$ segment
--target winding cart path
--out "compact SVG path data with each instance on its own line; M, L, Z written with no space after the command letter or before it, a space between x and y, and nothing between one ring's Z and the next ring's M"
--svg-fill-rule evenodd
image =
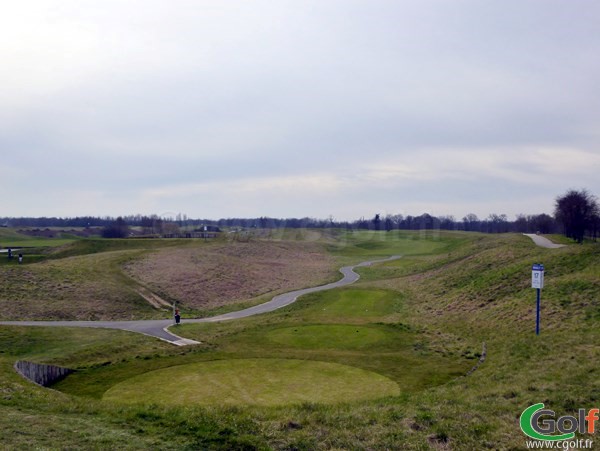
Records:
M0 325L21 326L64 327L80 327L118 329L149 335L179 346L198 344L198 342L180 337L167 330L173 325L173 319L165 320L103 321L0 321ZM401 256L393 256L385 259L364 262L351 266L342 267L340 271L344 277L338 281L324 285L292 291L274 297L271 301L242 310L211 317L192 319L185 319L185 323L200 323L225 321L238 319L273 311L286 306L294 302L302 295L342 287L356 282L360 277L354 270L355 268L369 266L373 264L389 261L401 258Z

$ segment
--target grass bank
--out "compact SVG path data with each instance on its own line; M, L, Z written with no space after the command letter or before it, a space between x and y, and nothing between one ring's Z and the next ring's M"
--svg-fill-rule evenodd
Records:
M576 414L577 409L599 407L600 383L597 376L600 354L600 245L593 243L559 249L540 249L523 235L487 235L435 232L377 232L350 234L339 232L318 237L339 262L356 262L366 258L402 254L404 258L360 270L362 279L353 287L310 295L281 310L259 317L221 324L183 325L177 333L202 341L201 345L180 349L146 337L115 331L69 331L59 338L53 329L2 328L0 355L0 439L9 448L39 447L81 449L97 448L164 449L525 449L525 438L518 426L518 417L526 407L542 401L559 416ZM340 403L305 401L283 405L264 406L241 403L228 407L200 403L174 406L155 400L132 404L101 399L112 388L152 372L222 361L232 366L244 360L273 359L272 374L280 359L337 364L375 373L395 382L401 392L371 400L348 399ZM63 392L43 389L24 381L11 370L14 361L21 358L73 367L79 371L55 387ZM546 266L546 285L542 295L542 334L535 337L535 291L530 288L530 266L538 261ZM483 341L487 344L487 360L471 376L461 377L478 359Z

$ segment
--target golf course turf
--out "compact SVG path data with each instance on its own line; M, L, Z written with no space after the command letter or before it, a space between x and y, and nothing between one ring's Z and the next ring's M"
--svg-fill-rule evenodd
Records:
M600 248L593 242L557 249L542 249L520 234L489 235L436 231L370 231L312 230L302 233L283 231L269 239L312 239L339 267L400 254L403 258L356 269L362 278L350 287L301 296L294 304L255 317L219 323L191 324L184 318L176 333L202 343L181 348L138 334L112 330L59 329L1 326L0 333L0 441L6 449L212 449L224 450L403 449L523 449L526 438L519 429L518 416L529 406L542 401L560 417L599 406L600 385L598 381L600 301ZM80 283L79 267L94 262L94 284L106 279L114 293L127 292L132 281L123 276L123 266L161 247L190 246L203 253L204 242L81 240L57 252L49 250L41 262L5 266L5 305L9 306L17 294L41 315L52 309L62 318L67 300L74 309L89 283ZM48 390L26 381L12 369L16 360L64 366L77 371ZM535 336L535 294L531 288L531 264L542 261L547 271L542 301L541 335ZM112 316L116 310L109 297L98 296L93 304L99 315ZM161 314L132 298L130 304L138 318ZM13 290L22 280L36 285L35 296ZM485 341L488 358L473 374L465 375L479 360ZM47 297L57 290L65 293L63 302ZM369 386L383 387L383 391L369 392Z
M270 340L279 344L306 349L361 349L366 348L374 344L384 340L389 336L383 330L361 326L351 325L309 325L305 326L289 327L272 330L265 336Z
M116 385L105 393L103 400L121 403L153 403L171 405L250 405L273 406L307 402L330 403L342 402L349 399L364 400L399 394L398 385L390 379L373 372L335 363L289 359L230 359L182 365L145 373Z

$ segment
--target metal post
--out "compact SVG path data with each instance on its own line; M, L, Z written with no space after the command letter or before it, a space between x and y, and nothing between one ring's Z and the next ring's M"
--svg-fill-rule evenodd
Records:
M541 290L539 287L537 290L537 299L536 318L536 335L540 335L540 306Z
M534 264L532 267L532 288L535 288L537 291L536 314L536 335L540 335L540 306L541 290L544 285L544 265L540 264Z

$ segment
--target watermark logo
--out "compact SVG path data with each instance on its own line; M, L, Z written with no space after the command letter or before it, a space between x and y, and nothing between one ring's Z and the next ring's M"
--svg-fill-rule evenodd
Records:
M524 434L533 439L543 441L548 443L569 441L575 438L575 433L586 434L594 434L596 430L596 424L600 419L600 409L596 408L590 409L579 409L576 416L568 415L560 417L556 420L556 413L549 409L545 409L544 403L539 403L531 406L524 410L520 417L520 427Z

